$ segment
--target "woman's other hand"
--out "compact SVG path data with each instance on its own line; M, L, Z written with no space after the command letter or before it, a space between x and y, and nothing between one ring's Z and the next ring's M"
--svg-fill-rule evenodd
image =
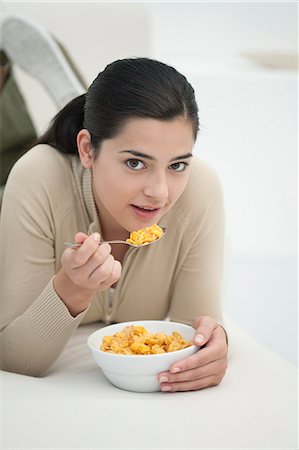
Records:
M196 390L220 384L225 374L227 367L227 358L228 350L226 334L224 330L213 318L206 316L200 316L194 321L193 326L196 330L193 340L194 344L200 346L205 346L191 356L185 359L179 361L171 366L169 371L158 374L158 380L161 384L161 390L171 392Z
M62 259L62 267L55 277L53 282L55 291L64 302L73 316L78 314L88 307L89 304L96 292L105 290L118 281L121 275L121 266L120 262L115 260L111 253L111 247L108 243L100 244L101 237L99 233L94 233L88 237L85 233L78 232L73 242L83 244L79 247L68 248L63 252Z

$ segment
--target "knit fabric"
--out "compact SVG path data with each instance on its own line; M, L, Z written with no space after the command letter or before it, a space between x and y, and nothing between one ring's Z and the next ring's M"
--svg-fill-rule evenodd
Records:
M192 167L186 189L171 210L160 220L159 225L167 228L167 235L156 244L139 249L130 248L126 254L122 266L122 275L113 293L112 311L110 307L109 289L97 294L87 309L74 318L54 290L52 280L61 267L61 257L65 247L64 242L72 240L78 231L90 234L96 231L102 232L92 191L92 176L90 170L83 168L78 157L62 154L48 145L38 145L21 157L14 166L9 176L3 200L0 228L1 261L0 284L0 345L2 369L33 375L39 375L50 366L63 349L74 330L81 324L102 321L116 322L152 319L162 320L168 316L170 320L191 324L198 315L210 315L221 323L221 285L223 254L224 216L222 190L217 176L207 163L197 157L193 158Z

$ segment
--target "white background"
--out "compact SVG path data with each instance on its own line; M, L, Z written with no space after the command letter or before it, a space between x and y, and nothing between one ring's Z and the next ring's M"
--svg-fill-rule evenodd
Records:
M257 339L296 364L297 354L297 170L298 107L297 73L291 66L297 52L298 14L297 2L39 2L3 2L2 14L16 13L24 15L44 25L64 44L79 67L88 85L107 64L117 58L136 56L149 56L170 64L185 74L195 89L200 112L201 129L195 151L214 166L221 178L225 196L227 224L226 268L224 282L224 312L236 320ZM42 130L55 112L54 106L41 87L26 74L16 67L16 73L38 130Z

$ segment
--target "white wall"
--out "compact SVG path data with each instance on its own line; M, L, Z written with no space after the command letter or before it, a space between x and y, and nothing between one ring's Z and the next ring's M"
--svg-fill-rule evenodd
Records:
M195 88L200 111L201 130L196 147L196 152L214 165L221 178L225 195L227 222L227 259L224 292L224 304L225 312L244 326L253 336L294 363L298 359L297 344L298 313L297 300L297 207L298 203L297 186L298 98L297 59L298 8L296 3L278 2L209 2L186 3L150 3L149 9L151 18L151 54L157 58L174 65L186 75Z
M4 13L22 13L41 22L67 46L89 84L107 63L117 58L132 56L151 56L173 65L183 72L195 88L200 111L201 129L195 151L215 167L221 177L226 203L228 247L224 305L226 312L249 330L254 336L292 361L296 361L297 323L297 161L298 111L297 74L294 70L297 47L298 15L296 2L167 2L103 3L99 2L21 3L3 2ZM53 113L53 105L26 74L16 73L27 86L25 90L38 126L42 128Z
M296 220L297 145L297 75L295 71L279 69L271 70L253 63L246 55L275 54L278 61L282 54L295 55L297 44L297 4L240 2L204 3L152 3L149 7L151 17L152 55L178 67L194 85L200 110L201 132L195 150L215 165L221 177L226 194L228 227L233 253L237 255L295 256L297 231Z
M149 18L146 10L142 4L134 3L95 2L43 1L26 2L2 1L2 14L18 14L25 15L47 27L52 34L66 46L77 63L89 84L104 67L114 59L131 56L138 56L148 52L150 43L149 26Z
M5 1L0 4L2 14L20 14L40 23L44 26L63 44L78 67L88 86L98 74L109 63L119 58L148 55L150 45L149 18L146 10L142 4L131 3L97 2L49 2L45 1L21 2ZM38 131L42 131L56 112L55 106L42 87L33 79L17 67L15 71L35 124Z
M241 1L233 2L225 1L173 2L169 1L163 2L157 2L148 3L148 9L151 15L152 43L161 56L177 58L181 57L193 60L196 57L212 59L220 59L254 51L279 52L297 52L297 7L296 2L287 2L259 1L251 2ZM164 34L160 33L164 29Z

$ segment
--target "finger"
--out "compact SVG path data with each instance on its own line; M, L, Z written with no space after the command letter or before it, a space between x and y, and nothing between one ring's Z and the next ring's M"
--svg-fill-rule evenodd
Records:
M227 360L224 356L223 358L212 362L203 366L197 367L193 369L188 370L174 374L164 372L159 374L158 379L159 383L171 383L187 381L203 378L220 375L224 376L225 372L227 368Z
M119 280L121 273L121 264L117 261L115 261L112 256L112 260L113 259L111 268L107 269L107 273L105 269L105 276L103 276L103 272L102 272L101 268L99 268L94 272L92 281L94 286L98 289L102 289L100 290L106 289L111 286L117 281Z
M122 268L122 266L120 262L116 260L114 262L113 271L111 277L112 284L113 284L119 280L121 276Z
M205 348L207 348L207 347L215 344L220 345L225 353L227 353L228 349L227 335L224 329L221 325L218 325L218 326L214 331L209 341L206 345Z
M74 259L74 268L77 267L83 266L96 251L98 249L100 242L101 237L99 233L94 233L86 239L83 243L76 251Z
M119 280L121 276L121 272L122 268L121 263L118 261L114 260L113 270L111 275L105 282L101 284L101 288L104 289L106 289L111 286Z
M88 235L82 232L78 232L75 236L74 241L76 244L83 244L83 243L88 237ZM79 247L74 247L77 248Z
M181 360L173 364L169 369L170 373L178 373L183 371L192 369L198 367L203 366L219 359L225 355L225 347L223 343L219 340L212 345L207 346L199 350L195 353L187 358Z
M194 343L201 346L205 344L210 338L214 330L217 328L218 324L215 319L212 318L208 316L201 316L195 320L192 326L196 329L195 336L194 334L193 341Z
M113 263L114 259L111 253L111 246L106 243L97 246L97 249L92 255L89 259L85 265L73 267L70 272L71 277L75 283L81 286L84 286L90 289L97 289L100 285L103 282L110 276L113 269ZM96 270L102 268L100 272ZM106 263L103 267L102 266L106 261ZM72 261L73 264L73 258Z
M160 386L161 391L168 392L191 391L199 390L205 388L219 385L222 380L223 377L214 375L207 377L203 378L184 382L179 382L170 384L164 383Z
M101 266L105 262L109 255L112 256L111 253L111 247L109 244L106 243L98 245L95 251L90 257L86 263L82 266L76 267L75 266L74 271L83 271L87 278L89 278L96 269Z
M97 266L89 275L89 281L94 284L98 285L102 284L111 277L113 271L114 263L114 257L110 254L109 254L102 263Z

